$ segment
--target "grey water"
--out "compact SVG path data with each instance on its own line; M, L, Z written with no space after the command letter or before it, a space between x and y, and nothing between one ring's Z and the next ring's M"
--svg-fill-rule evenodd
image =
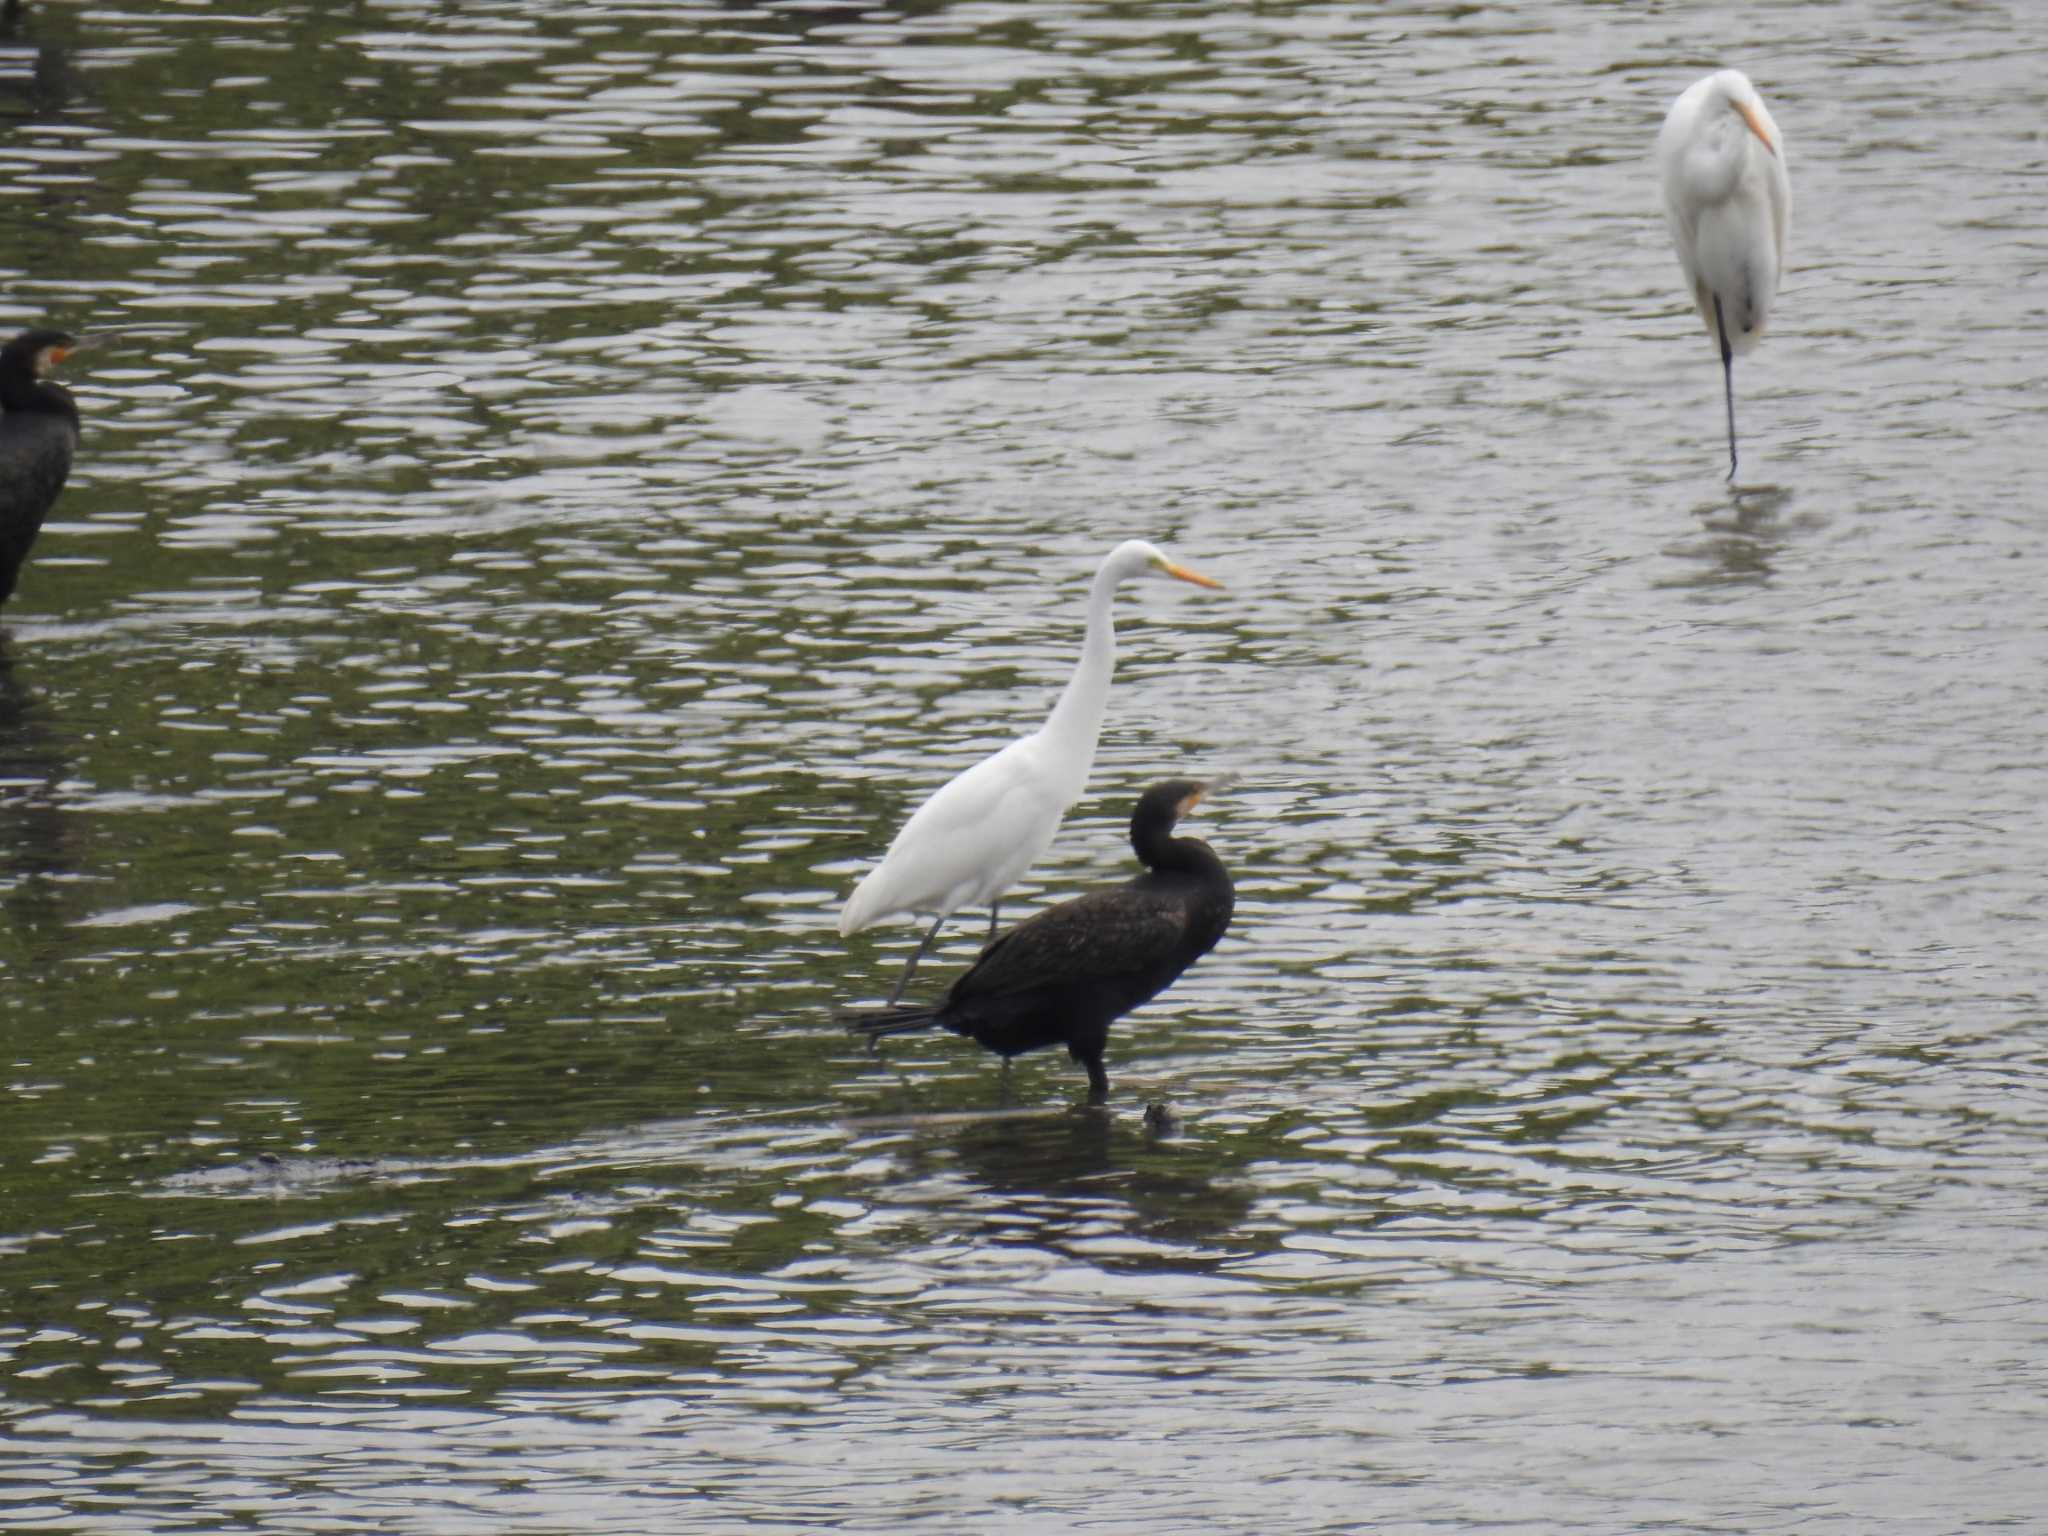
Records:
M0 1528L110 1532L877 1530L1835 1532L2040 1529L2048 1481L2048 1024L2043 1005L2048 188L2041 14L2023 4L1762 6L941 4L299 3L241 6L29 3L0 29L0 321L109 332L69 370L87 437L0 637ZM1058 1053L996 1061L945 1035L863 1054L830 1012L884 992L918 927L836 936L837 905L924 792L1040 719L1072 663L1094 562L1123 537L1152 538L1227 590L1138 583L1118 598L1122 657L1089 794L1005 916L1127 874L1129 804L1157 776L1239 774L1196 818L1239 881L1235 928L1175 989L1112 1030L1106 1114ZM1670 97L1720 63L1747 69L1785 132L1795 215L1772 334L1736 367L1743 473L1727 486L1718 360L1678 281L1649 152ZM924 969L934 988L975 952L969 914Z

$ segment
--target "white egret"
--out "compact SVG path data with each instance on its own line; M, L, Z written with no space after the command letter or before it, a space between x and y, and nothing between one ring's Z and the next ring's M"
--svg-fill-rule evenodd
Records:
M1674 244L1703 321L1718 344L1723 365L1732 481L1737 461L1732 378L1732 356L1750 349L1764 330L1779 281L1790 216L1791 197L1783 141L1774 120L1748 78L1738 70L1723 69L1694 82L1673 103L1658 135L1657 154L1664 199Z
M1216 589L1222 584L1177 564L1149 542L1134 540L1117 545L1101 562L1089 591L1087 624L1080 660L1043 727L960 773L927 799L898 832L881 864L861 879L842 910L838 932L846 937L895 916L935 915L935 920L898 979L889 1001L895 1006L925 952L952 913L964 907L990 905L990 938L996 933L1000 898L1047 849L1066 811L1083 794L1103 719L1116 653L1111 607L1114 590L1127 578L1157 575Z

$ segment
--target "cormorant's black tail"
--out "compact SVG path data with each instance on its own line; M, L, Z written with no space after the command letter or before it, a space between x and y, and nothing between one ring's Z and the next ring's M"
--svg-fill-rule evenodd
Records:
M914 1032L935 1026L938 1022L938 1010L930 1007L911 1007L842 1012L837 1016L849 1032L862 1035L871 1042L890 1036Z

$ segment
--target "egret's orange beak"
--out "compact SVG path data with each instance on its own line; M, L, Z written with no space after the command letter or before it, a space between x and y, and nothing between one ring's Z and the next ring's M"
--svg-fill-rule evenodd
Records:
M1162 562L1159 568L1166 575L1209 589L1222 589L1222 583L1174 562L1168 560Z
M1777 149L1756 111L1755 108L1745 103L1730 103L1742 117L1750 130L1773 156L1777 156Z

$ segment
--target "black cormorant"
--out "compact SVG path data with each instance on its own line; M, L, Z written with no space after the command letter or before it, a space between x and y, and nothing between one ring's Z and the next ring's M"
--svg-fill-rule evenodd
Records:
M61 361L80 344L70 335L53 329L35 329L21 333L0 347L0 605L13 593L19 571L68 475L80 432L78 409L66 389L41 377L46 368Z
M1102 1061L1109 1023L1162 992L1223 936L1233 912L1234 894L1229 874L1212 850L1198 839L1172 837L1173 825L1199 802L1210 787L1187 779L1153 784L1139 799L1131 824L1131 843L1146 871L1120 886L1097 890L1042 911L992 941L936 1007L890 1009L849 1016L846 1027L871 1039L937 1026L968 1037L1004 1057L1060 1043L1089 1074L1091 1105L1105 1102L1109 1088Z

